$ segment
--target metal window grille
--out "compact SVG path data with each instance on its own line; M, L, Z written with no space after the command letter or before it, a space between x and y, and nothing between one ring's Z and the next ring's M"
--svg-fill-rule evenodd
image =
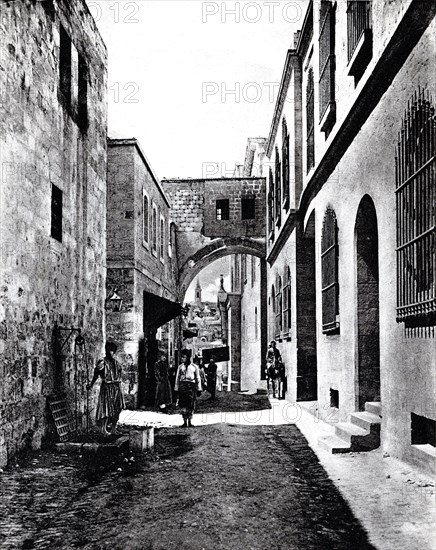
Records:
M372 29L371 1L358 0L356 1L349 1L347 5L347 29L348 39L347 43L348 47L348 61L350 61L363 33L368 29Z
M283 329L285 333L290 332L291 328L291 276L289 266L285 270L284 282L283 297Z
M62 243L62 236L63 214L63 192L56 185L52 184L51 209L51 237Z
M312 67L310 68L308 74L306 93L306 126L307 134L306 138L307 160L307 173L314 165L315 158L314 155L314 149L315 145L314 142L314 80Z
M283 117L282 128L282 170L283 192L283 199L286 209L289 205L290 182L289 151L289 135L287 127L286 119Z
M255 256L251 256L251 282L252 286L253 286L256 280L256 258Z
M282 207L281 200L281 164L280 160L279 151L277 147L275 149L275 194L276 192L275 201L275 217L277 227L281 224L281 211Z
M335 11L330 1L322 0L320 10L319 58L319 107L320 111L319 115L321 120L330 105L334 104L335 100Z
M399 136L396 159L396 201L397 223L397 322L406 322L406 327L431 326L436 324L435 255L436 240L435 235L435 176L436 172L435 151L436 121L434 104L428 92L421 89L416 92L408 104Z
M339 315L339 293L338 270L338 230L336 216L334 212L331 208L327 208L324 218L323 225L321 245L322 296L322 329L323 333L327 333L338 332L339 324L337 316Z

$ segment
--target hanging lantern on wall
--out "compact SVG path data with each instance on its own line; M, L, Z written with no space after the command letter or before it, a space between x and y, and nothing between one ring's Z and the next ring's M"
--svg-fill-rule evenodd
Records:
M123 301L121 297L117 294L117 288L115 288L112 294L109 298L106 299L105 305L105 309L108 311L116 312L120 312L122 307L122 303Z

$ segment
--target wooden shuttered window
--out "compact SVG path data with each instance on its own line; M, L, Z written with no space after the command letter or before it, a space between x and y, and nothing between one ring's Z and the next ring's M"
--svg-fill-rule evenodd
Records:
M360 0L348 1L347 8L347 43L348 61L350 61L364 33L372 28L372 20L371 7L372 1Z
M283 301L283 330L285 334L291 334L291 304L292 306L291 297L291 275L290 268L286 266L284 276Z
M308 74L306 92L306 155L307 173L314 166L315 158L314 128L314 84L313 69L309 68Z
M268 222L269 238L272 240L274 237L274 200L275 196L274 185L274 180L273 173L271 168L269 168L269 182L268 205Z
M339 293L338 270L338 230L336 217L334 212L331 208L327 208L324 218L323 224L321 246L322 295L322 329L323 333L330 334L339 332Z
M283 323L282 300L282 281L280 276L276 277L275 300L275 335L276 339L281 338L281 334L283 329Z
M286 119L283 117L282 126L282 171L283 193L283 206L287 211L289 207L290 185L290 177L289 154L289 135L287 127Z
M277 147L275 149L275 221L277 226L280 226L281 222L281 211L282 207L281 198L281 165L279 151Z
M435 109L432 99L427 91L420 89L409 102L399 136L396 159L396 202L397 224L397 322L405 322L406 327L432 326L436 325L435 254L436 239L435 234L435 202L436 172L435 149L436 128Z
M321 0L320 11L319 59L319 114L320 122L326 114L329 108L334 110L335 106L335 10L331 1Z

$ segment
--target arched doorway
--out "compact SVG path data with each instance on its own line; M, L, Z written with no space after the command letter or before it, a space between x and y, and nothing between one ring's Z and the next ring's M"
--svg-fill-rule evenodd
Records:
M380 339L379 316L379 278L378 239L377 218L374 203L369 196L365 195L361 201L356 218L355 231L356 255L356 293L357 323L356 346L356 406L362 412L365 408L365 402L380 402Z
M315 217L315 210L310 215L305 229L300 227L297 243L297 275L296 279L297 289L297 401L311 401L317 399L317 334L316 311L316 276L315 272L316 262Z

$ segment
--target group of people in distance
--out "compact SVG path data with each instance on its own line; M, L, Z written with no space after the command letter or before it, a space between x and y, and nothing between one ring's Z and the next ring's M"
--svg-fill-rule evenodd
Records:
M155 407L159 409L165 409L173 403L172 394L176 397L176 404L179 408L183 418L183 427L192 427L192 418L196 404L196 398L200 396L203 390L207 390L211 395L211 399L216 399L217 375L217 365L212 357L207 366L200 366L191 360L189 352L183 351L181 354L181 362L175 374L173 388L170 382L171 373L169 373L165 357L161 356L155 367L156 384Z
M269 396L272 392L274 398L284 399L286 390L286 371L279 351L276 346L276 342L272 340L269 345L266 356L266 366L265 371L267 382L268 392Z
M216 399L217 375L217 365L212 357L208 365L200 368L198 364L192 362L188 351L181 351L181 362L175 373L169 369L165 354L161 354L155 365L156 391L155 398L155 407L159 409L165 409L173 403L173 394L183 418L183 427L191 427L197 398L204 389L210 393L212 399ZM115 432L117 423L121 412L125 407L124 399L121 387L121 367L114 357L117 347L113 342L106 342L106 356L97 363L92 380L86 387L89 392L97 380L101 377L101 383L96 414L96 419L103 434L107 435ZM269 395L272 392L274 398L285 399L286 383L285 367L275 341L271 341L266 356L266 365L265 369Z

